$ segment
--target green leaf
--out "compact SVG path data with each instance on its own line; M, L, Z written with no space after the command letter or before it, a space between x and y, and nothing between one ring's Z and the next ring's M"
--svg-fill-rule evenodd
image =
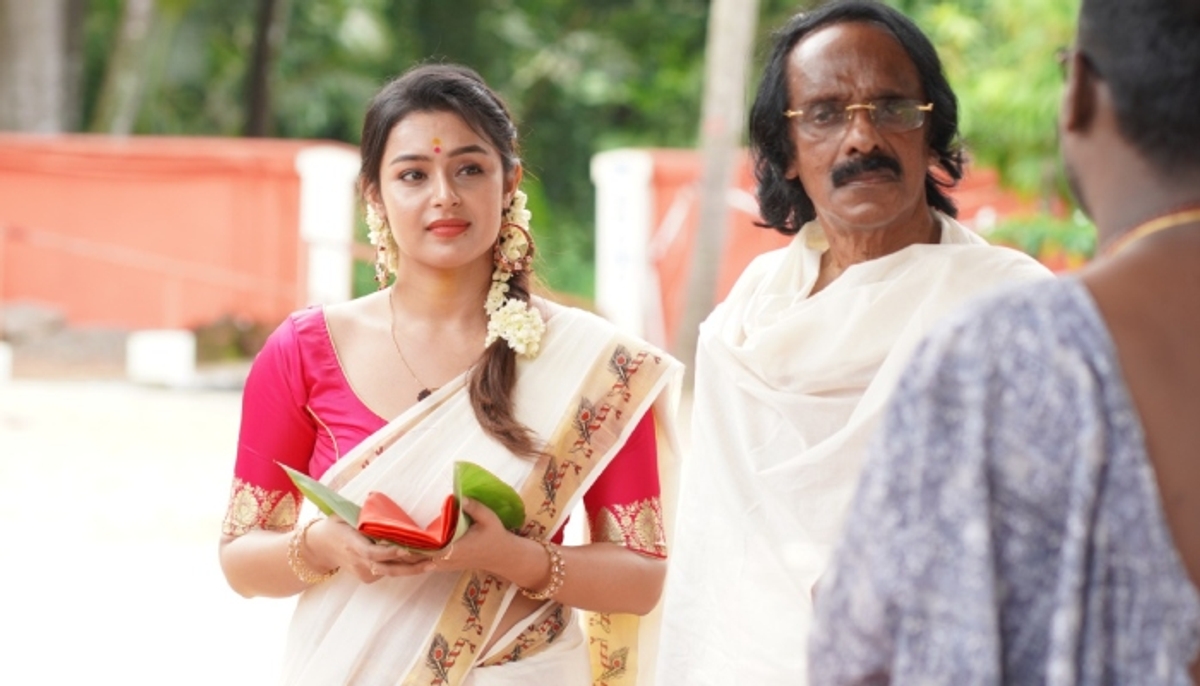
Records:
M337 515L353 527L357 527L361 507L350 501L318 481L301 472L279 463L304 496L315 504L321 512L327 515Z
M463 497L472 498L495 512L506 529L516 530L525 523L525 506L518 493L509 485L484 468L474 463L460 461L455 463L454 478L454 495L460 504ZM304 496L311 501L326 515L337 515L352 526L357 527L361 507L314 479L285 465L279 464ZM461 511L452 541L465 534L471 523L470 518Z
M473 520L461 509L461 498L456 495L456 502L458 517L455 530L450 539L450 543L452 543L460 538L467 532ZM424 552L428 553L430 551L416 551L419 552ZM446 548L440 549L445 550Z
M478 501L496 513L506 529L513 530L520 528L524 524L526 515L524 504L516 490L484 468L471 462L459 461L455 463L454 483L454 491L457 498L467 497ZM460 518L460 527L468 517L464 516Z

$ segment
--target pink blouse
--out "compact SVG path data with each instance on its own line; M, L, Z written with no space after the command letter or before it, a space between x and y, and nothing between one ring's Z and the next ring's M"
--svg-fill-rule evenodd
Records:
M301 495L276 461L319 478L336 460L388 423L369 409L352 390L340 364L321 308L313 307L292 314L271 334L252 366L244 390L241 428L229 506L222 532L236 537L253 528L286 531L295 526ZM665 557L653 412L646 412L618 454L583 497L592 530L592 540L617 542L647 555ZM554 538L561 541L561 530Z

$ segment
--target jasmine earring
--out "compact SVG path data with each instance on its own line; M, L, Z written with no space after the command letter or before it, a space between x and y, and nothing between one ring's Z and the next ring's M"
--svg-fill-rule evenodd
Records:
M376 257L374 266L376 282L380 291L387 286L388 274L395 271L391 263L394 259L389 253L389 248L394 241L385 217L379 214L374 205L368 201L365 220L369 231L368 235L370 243L376 247Z

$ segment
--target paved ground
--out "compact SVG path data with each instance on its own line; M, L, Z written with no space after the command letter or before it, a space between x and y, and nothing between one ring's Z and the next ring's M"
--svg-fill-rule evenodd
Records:
M228 489L236 440L240 395L235 391L174 391L139 387L116 381L18 380L0 383L0 533L4 553L0 571L0 654L7 683L27 685L85 683L258 685L275 682L292 601L240 598L226 586L217 563L216 543Z
M240 390L166 390L120 382L117 362L67 368L56 358L45 375L27 361L16 381L0 382L0 627L0 659L7 682L27 686L93 683L258 686L276 683L293 600L242 599L227 587L218 565L216 547L232 471L240 408ZM244 368L210 368L205 385L231 389ZM665 491L674 491L673 479L664 473Z

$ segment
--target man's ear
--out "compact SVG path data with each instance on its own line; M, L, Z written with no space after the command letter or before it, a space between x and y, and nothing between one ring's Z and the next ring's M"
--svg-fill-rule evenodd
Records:
M1066 84L1063 95L1060 116L1061 127L1064 131L1077 132L1087 131L1093 125L1097 112L1097 95L1098 79L1083 53L1073 50L1070 59Z

